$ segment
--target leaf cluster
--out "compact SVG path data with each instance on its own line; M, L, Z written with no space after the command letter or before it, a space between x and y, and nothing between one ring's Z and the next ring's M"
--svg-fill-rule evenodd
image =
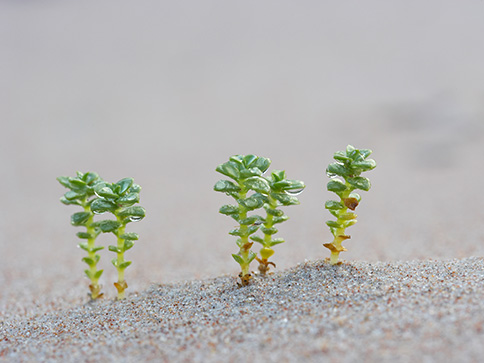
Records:
M296 205L301 204L296 196L302 192L305 187L305 185L303 181L287 179L285 171L281 170L276 170L272 172L270 177L265 179L269 186L269 192L263 196L264 200L263 208L266 210L266 217L261 219L262 225L260 228L264 235L268 235L272 236L278 232L278 229L273 226L282 223L289 219L279 207L284 206ZM251 236L252 240L261 244L265 247L271 247L286 241L282 238L276 238L264 239L259 236Z
M77 172L76 177L70 177L62 176L57 178L60 184L69 189L60 200L64 204L69 205L73 204L75 205L84 206L87 200L94 195L94 187L99 183L103 181L100 178L97 173L89 172L85 173Z
M333 179L327 185L328 190L340 195L349 189L353 190L358 189L368 191L371 186L369 179L361 176L360 173L374 169L376 166L376 162L372 159L367 159L372 152L370 149L357 149L350 145L348 145L345 151L339 151L335 153L333 157L336 161L328 165L326 172L328 176ZM339 179L335 178L339 176L344 179L345 183Z
M376 167L376 162L372 159L368 159L372 152L370 149L357 149L349 144L345 151L338 151L333 156L336 161L328 165L326 172L331 179L327 185L327 190L333 192L340 197L340 201L330 200L325 203L325 208L338 219L335 221L328 221L326 222L339 245L341 241L350 237L344 234L345 229L357 223L357 215L353 212L360 203L361 197L358 193L352 193L356 189L367 191L372 187L369 179L361 176L361 173L372 170ZM324 245L332 250L336 248L333 244L326 244ZM341 247L338 251L345 250Z
M91 209L93 213L98 214L109 212L118 217L118 221L112 221L99 223L99 226L103 232L113 232L122 225L125 225L130 222L138 221L145 217L145 208L133 205L139 202L141 187L137 184L135 184L133 178L125 178L115 183L100 182L94 187L94 192L97 197L91 204Z

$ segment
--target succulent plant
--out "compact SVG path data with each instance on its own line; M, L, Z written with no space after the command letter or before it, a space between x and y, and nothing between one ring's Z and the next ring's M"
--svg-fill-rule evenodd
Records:
M371 186L369 179L359 175L376 167L376 161L367 158L373 152L368 149L357 149L350 145L348 145L345 151L338 151L333 156L336 161L332 163L327 167L326 172L331 179L327 185L327 190L335 193L339 198L339 200L330 200L325 203L325 208L329 210L331 214L337 218L336 221L326 221L335 239L330 243L323 244L331 251L330 263L333 265L340 263L338 260L340 252L347 250L342 245L343 241L351 237L345 233L345 229L353 225L357 222L357 215L353 212L360 203L361 196L353 191L357 189L365 191L369 190Z
M104 270L98 270L97 265L100 259L100 255L96 253L105 247L95 245L97 236L101 233L101 230L93 220L94 214L91 210L91 204L96 198L94 190L97 184L103 182L96 173L90 172L85 173L77 172L77 177L70 177L62 176L57 178L60 184L69 189L61 198L61 202L67 205L77 205L83 208L83 211L74 213L71 217L71 224L74 226L82 226L86 228L85 231L77 233L77 237L83 240L78 246L89 254L81 260L87 264L89 268L85 270L85 274L90 280L90 297L94 300L102 296L99 280Z
M272 172L270 178L266 179L268 183L269 187L268 191L261 191L265 198L263 207L266 212L266 217L260 221L261 225L260 229L264 235L263 238L257 235L251 236L252 240L261 244L263 248L259 251L260 257L255 257L259 264L258 270L264 276L272 264L275 268L275 262L268 261L275 252L272 247L286 241L282 238L273 238L278 231L275 225L286 221L289 217L285 215L283 211L277 207L283 206L298 205L299 201L296 196L302 192L305 187L304 182L297 180L290 180L286 179L285 171L277 170Z
M116 253L116 257L112 260L112 264L116 267L118 274L118 281L113 284L118 292L117 299L120 300L125 297L125 290L128 286L125 279L124 273L126 268L131 265L131 261L124 260L124 253L133 247L134 241L139 239L138 234L131 232L128 233L125 231L127 223L139 221L144 218L146 213L144 208L140 206L135 206L139 201L140 186L134 183L133 178L125 178L115 183L102 182L95 185L94 191L98 198L93 201L90 207L93 213L98 214L102 214L108 212L113 214L117 220L102 220L93 224L103 232L112 232L117 238L117 244L108 246L109 251Z
M256 255L251 249L253 244L248 237L258 231L260 223L263 219L260 215L248 215L248 213L262 207L265 202L264 194L270 193L270 187L267 181L262 176L267 170L271 163L270 159L253 155L236 155L229 158L229 161L217 166L216 171L228 177L233 180L219 180L214 187L215 191L222 192L235 199L237 205L225 205L220 208L219 212L231 217L238 223L238 227L228 233L237 237L237 245L239 249L238 253L232 255L234 259L241 267L241 272L239 275L242 286L248 285L252 276L249 270L250 263L255 259ZM254 192L249 195L250 191Z

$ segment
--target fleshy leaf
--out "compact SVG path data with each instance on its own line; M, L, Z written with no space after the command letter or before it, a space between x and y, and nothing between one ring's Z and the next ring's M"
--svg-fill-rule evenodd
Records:
M78 213L74 213L71 217L71 224L75 226L81 226L85 225L91 215L89 212L76 212Z
M343 209L344 207L340 202L332 200L330 200L325 203L325 208L331 210L336 210Z
M355 177L353 178L348 178L348 183L354 187L354 188L362 190L367 191L372 187L368 178L360 177Z
M121 195L125 194L131 186L133 184L134 180L133 178L124 178L120 180L115 184L119 187L118 194Z
M227 193L228 192L237 192L241 190L239 186L232 182L227 180L220 180L215 184L214 189L215 191Z
M333 192L338 193L346 190L347 188L345 184L341 181L337 179L331 179L327 184L327 190Z

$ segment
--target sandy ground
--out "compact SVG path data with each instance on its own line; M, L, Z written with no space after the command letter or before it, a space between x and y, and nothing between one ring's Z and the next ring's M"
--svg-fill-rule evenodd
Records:
M231 360L243 357L265 360L317 359L319 353L331 360L357 360L361 355L370 360L415 357L430 361L473 360L482 350L474 344L482 337L482 258L484 251L482 196L484 141L484 48L475 46L482 43L484 2L472 1L457 5L452 1L435 0L424 4L399 1L383 4L379 1L329 3L317 1L294 2L226 1L151 2L64 2L53 0L40 2L0 1L0 199L0 331L3 359L34 361L51 355L53 361L81 357L115 359L123 349L125 361L144 359ZM251 153L271 158L271 169L285 169L289 178L304 180L308 188L299 196L301 204L284 210L290 218L277 234L288 241L276 247L274 280L260 281L248 290L234 288L238 267L230 255L238 250L229 231L235 223L216 211L232 200L211 189L220 176L213 169L232 155ZM147 210L146 219L127 228L140 234L140 240L125 256L134 263L127 269L128 299L125 303L113 303L115 274L109 250L100 251L106 301L87 306L87 286L79 243L69 219L79 209L58 203L65 190L54 178L73 174L77 171L94 171L113 182L130 175L142 186L141 203ZM324 203L333 196L324 189L328 179L324 171L334 152L350 143L360 148L371 148L378 167L369 174L373 189L362 195L357 224L348 230L352 237L342 258L349 263L336 271L316 262L294 267L306 260L318 262L329 255L322 244L331 240ZM99 237L100 245L113 244L112 235ZM74 326L69 317L85 321ZM407 286L403 271L410 270Z
M299 361L358 362L479 362L484 352L484 258L468 258L460 260L396 262L392 263L355 263L332 266L323 261L307 262L267 277L256 277L250 287L236 288L234 278L228 276L205 280L195 280L176 284L156 285L121 302L105 301L80 305L67 309L1 321L0 358L5 361L122 362L156 361L203 362L211 361L290 362Z

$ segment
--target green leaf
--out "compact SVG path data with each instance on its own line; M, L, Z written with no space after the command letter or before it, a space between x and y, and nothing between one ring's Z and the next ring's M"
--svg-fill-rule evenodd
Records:
M346 213L340 214L339 217L342 220L349 220L356 219L357 217L356 213L348 212Z
M245 199L238 200L239 204L240 204L248 211L254 210L259 208L263 206L264 205L264 201L261 195L259 194L255 194Z
M327 184L327 190L333 192L338 193L346 190L347 188L344 182L343 182L338 179L331 179Z
M88 252L90 252L90 249L87 243L86 242L82 242L78 244L78 247Z
M115 258L111 260L111 262L117 269L118 265L118 260L119 259Z
M87 184L82 180L77 179L73 178L70 180L72 187L73 185L74 189L85 190L87 188Z
M365 159L372 154L372 150L368 149L360 149L359 151L362 157Z
M276 183L285 179L286 178L285 171L283 170L276 170L271 173L271 176L273 183Z
M232 256L236 262L240 265L243 265L244 263L244 261L242 257L236 254L232 254Z
M259 216L255 215L239 221L240 224L243 225L250 225L260 221L262 218Z
M133 232L128 232L130 233L124 233L119 237L125 240L137 240L139 239L139 235L138 234Z
M225 163L218 166L217 165L216 171L231 178L235 180L239 180L240 176L240 173L236 163L232 161L230 161Z
M286 221L290 218L288 216L284 215L285 216L278 217L274 217L273 220L273 224L278 224Z
M130 249L134 246L134 242L131 241L133 240L125 240L124 245L124 250L126 251Z
M249 264L254 260L257 255L257 254L251 251L250 250L247 263Z
M121 223L117 221L113 220L101 220L103 221L98 221L93 223L92 226L97 227L104 233L106 233L115 232L120 226L121 228Z
M345 228L349 227L357 223L357 220L355 219L351 219L353 220L348 220L343 222L342 225Z
M96 199L91 203L90 207L92 212L96 214L101 214L107 212L113 212L117 209L117 205L115 203L102 199Z
M93 275L90 270L87 269L85 270L84 271L87 277L91 280L93 280L94 273Z
M215 184L214 189L215 191L227 193L230 192L238 192L242 189L239 186L232 182L227 180L220 180Z
M346 156L346 152L340 151L338 151L334 153L333 158L338 161L345 163L351 160L350 158Z
M280 216L284 215L284 212L282 210L278 209L273 209L268 205L270 204L266 204L265 203L264 208L268 214L279 217Z
M57 177L56 180L63 186L67 188L71 189L70 179L69 177L61 176L59 177Z
M60 198L60 200L63 204L68 205L77 205L81 206L81 204L78 200L74 199L75 200L70 200L66 199L64 196Z
M100 278L103 272L103 270L98 270L94 275L94 277L96 280Z
M340 202L332 200L330 200L325 203L325 208L329 210L339 210L344 208L344 204L343 206Z
M300 204L299 200L295 197L287 194L285 193L271 193L271 195L274 199L278 200L281 204L285 206L294 205Z
M85 258L82 258L82 261L86 263L87 265L88 263L88 266L92 267L96 265L96 261L91 258L87 257L83 257Z
M136 221L141 219L145 217L146 213L145 209L143 207L139 206L132 206L123 209L117 212L117 216L124 217L129 217L131 221Z
M124 178L120 180L115 184L119 187L118 194L121 195L125 194L132 185L134 183L134 179L132 178Z
M137 184L132 184L132 185L129 190L131 194L132 193L140 193L141 189L141 186Z
M360 177L355 177L353 178L348 178L348 183L355 188L358 189L362 190L367 191L372 187L368 178Z
M261 231L265 234L268 235L272 235L278 232L278 229L274 228L275 227L269 228L267 228L262 226L261 228L260 226Z
M353 146L352 145L348 145L346 149L346 155L349 157L354 160L356 153L359 153L357 149Z
M263 173L265 173L269 167L271 163L271 161L269 158L259 157L252 163L252 166L257 168Z
M258 231L259 227L258 225L251 225L253 226L249 226L248 229L248 235L250 235Z
M76 212L78 213L74 213L71 217L71 224L75 226L84 226L90 217L92 215L88 212Z
M64 194L64 198L70 201L77 199L83 198L85 195L84 193L80 193L72 191L69 191Z
M252 240L259 243L263 244L263 238L260 237L260 236L254 235L256 236L252 236L250 237L251 239Z
M118 198L118 195L108 186L104 186L100 185L102 186L98 188L95 188L95 192L97 196L108 199L114 199Z
M120 264L119 265L118 269L123 270L130 266L132 262L130 261L126 261Z
M249 155L243 156L242 161L243 161L243 165L247 168L253 167L252 166L252 165L258 158L257 156L250 154Z
M352 175L352 170L339 163L333 163L329 164L326 170L328 177L340 176L345 177L351 175Z
M251 168L247 169L244 169L240 170L240 179L244 180L252 177L258 177L262 176L263 173L257 168Z
M94 247L90 250L95 253L96 252L101 250L105 248L102 246L97 246L99 247Z
M84 232L80 232L76 233L76 235L78 238L84 239L88 239L96 237L90 233Z
M92 185L93 183L99 179L100 179L97 173L92 172L88 172L83 175L82 180L86 182L88 185Z
M230 235L237 236L241 236L241 232L240 229L233 229L228 232Z
M367 160L354 162L351 166L354 168L358 169L359 172L362 172L371 170L375 168L376 167L376 163L373 159L369 159Z
M269 182L265 179L261 177L257 177L255 176L250 178L249 178L244 181L244 185L248 188L255 191L259 193L265 194L269 193L270 189L270 187Z
M130 193L126 194L115 200L118 205L125 206L130 206L134 204L139 202L139 194L137 193Z
M239 207L234 205L224 205L219 209L219 213L227 215L235 215L239 214Z
M281 190L285 191L289 194L292 195L296 195L300 193L304 190L305 186L304 182L297 180L289 180L287 179L273 184L273 189Z
M118 246L109 245L108 248L109 251L117 253L123 253L124 251L123 249L116 247Z
M339 229L344 227L335 221L327 221L326 223L328 227Z
M271 239L270 244L269 242L270 247L274 246L278 244L284 243L286 241L282 238L274 238L276 239Z

